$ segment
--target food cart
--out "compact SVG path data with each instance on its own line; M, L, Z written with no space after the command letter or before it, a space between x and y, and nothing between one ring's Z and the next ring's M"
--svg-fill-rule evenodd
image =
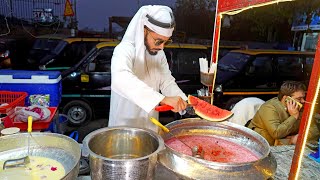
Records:
M228 171L229 175L234 174L236 169L240 177L246 177L248 171L257 169L267 175L273 175L264 164L272 164L274 158L265 158L266 162L259 165L250 163L235 167L227 165L218 165L211 169L206 169L205 163L201 160L194 159L181 155L169 150L165 152L161 152L165 165L173 169L179 167L179 172L175 172L157 165L155 179L182 179L187 176L197 174L201 176L207 172L207 170L212 170L211 176L205 177L201 179L208 179L213 178L214 173L219 173L213 171ZM319 80L320 72L319 68L314 67L320 67L320 51L318 50L316 55L308 90L307 101L312 103L305 105L298 141L298 144L295 146L275 148L271 149L271 153L291 153L291 156L285 156L280 160L276 158L277 162L286 163L291 167L289 179L297 179L301 168L302 160L304 153L308 151L305 147L308 130L309 129L319 91L320 84ZM212 61L217 63L220 30L221 20L224 14L235 14L251 8L289 0L219 0L216 12L216 18L213 42L212 51ZM247 129L243 127L238 127L235 129L228 124L216 123L214 127L210 122L203 122L199 125L197 121L190 119L187 124L179 124L179 121L169 125L173 127L173 133L179 131L183 128L192 128L198 130L194 132L220 132L221 135L227 135L232 134L246 142L246 138L251 137L257 141L250 141L254 146L254 143L261 145L261 149L266 157L270 155L268 148L265 150L264 141L255 136ZM94 157L98 165L104 163L111 166L103 166L111 169L96 169L99 176L102 170L113 170L116 175L122 169L134 169L135 175L141 173L142 170L149 170L150 167L142 165L146 158L148 163L152 161L153 163L157 160L154 155L159 151L151 151L148 155L143 158L138 158L140 164L134 164L131 160L126 163L125 160L121 160L122 164L132 163L130 167L122 166L117 166L118 162L109 162L100 157ZM111 135L115 135L114 137L121 137L128 134L136 135L137 129L116 129L100 130L102 134L92 134L88 137L88 141L92 139L92 145L105 143L103 139L109 140L105 138L94 138L97 137L112 137ZM146 139L151 140L142 145L151 145L151 148L158 149L157 143L163 145L163 141L155 135L148 131L142 131L140 139L135 136L129 137L139 142ZM203 128L211 126L213 131ZM78 179L91 179L87 176ZM77 158L79 158L79 153L77 149ZM274 172L274 165L270 170ZM181 176L178 176L179 173L185 173ZM102 149L96 148L95 150L99 151ZM287 176L290 172L284 172ZM320 40L317 46L320 47ZM293 155L292 164L290 161ZM128 174L129 179L132 174ZM231 133L230 129L235 130ZM117 167L117 169L112 169L113 167ZM225 177L220 179L226 179L226 173ZM233 176L234 180L237 175ZM312 160L309 164L313 164ZM319 167L315 170L319 171ZM104 150L101 154L106 152ZM218 167L222 169L217 170ZM213 82L214 85L215 76Z
M191 159L175 152L170 149L164 152L160 152L160 160L155 169L155 179L212 179L216 178L225 179L236 179L238 174L238 179L268 179L258 177L252 178L252 169L257 169L265 175L270 175L277 179L297 179L301 170L302 163L304 170L308 170L303 178L311 179L307 177L318 177L320 173L317 162L309 159L304 154L310 153L310 149L306 148L306 141L308 130L309 129L319 91L319 80L320 70L314 67L320 67L320 51L317 50L315 60L310 81L306 100L311 103L306 104L304 109L297 146L275 146L270 148L270 152L274 155L278 165L275 174L273 174L274 166L272 166L274 158L266 158L267 166L254 164L250 163L246 165L241 165L237 167L226 164L207 164L201 160ZM254 7L258 7L275 3L283 2L289 0L218 0L217 5L214 35L212 49L212 62L217 62L221 21L224 14L233 15ZM226 130L219 135L225 135L231 132L229 127L225 128L228 124L221 123L211 124L207 126L215 130L207 129L203 130L197 121L190 119L182 123L177 121L166 126L174 133L182 129L193 128L193 132L213 132L219 129ZM246 131L246 128L236 127L237 131L230 134L241 134ZM104 133L108 133L117 129L108 129ZM107 163L104 167L109 167L113 163ZM79 177L79 179L90 179L90 177ZM245 137L250 137L252 135L250 131ZM212 84L214 85L216 75L214 75ZM101 159L101 163L106 163L105 159ZM258 143L263 144L262 140ZM317 46L320 47L320 41ZM166 135L162 136L166 139ZM305 158L305 162L301 161ZM293 159L291 164L292 157Z
M307 93L306 101L311 103L306 103L304 109L300 126L299 135L297 143L293 155L291 152L291 157L293 156L291 167L289 175L289 179L297 179L301 171L302 164L303 158L307 158L304 154L308 152L306 145L307 136L309 131L310 125L315 112L314 112L317 101L319 94L320 84L319 80L320 74L320 38L319 38L315 57L314 62ZM219 41L220 35L221 20L224 14L233 15L254 7L258 7L292 0L218 0L217 3L216 17L212 49L212 61L217 63ZM291 158L285 159L290 162ZM309 166L305 166L302 168L306 168ZM213 86L215 81L214 77ZM291 149L292 152L292 146Z

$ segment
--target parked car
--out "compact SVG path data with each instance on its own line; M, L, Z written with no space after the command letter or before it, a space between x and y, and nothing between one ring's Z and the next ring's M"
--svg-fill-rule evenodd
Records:
M235 50L243 48L244 47L238 46L232 46L223 45L219 46L218 58L220 59L224 56L229 52L233 50Z
M119 40L106 38L88 37L68 37L64 35L45 35L37 37L30 52L28 60L29 66L32 69L37 69L44 70L45 68L59 66L65 66L65 68L71 66L75 64L83 58L86 54L88 52L97 44L101 42L117 41Z
M252 96L267 100L277 95L280 87L283 82L287 80L291 80L302 81L307 85L309 81L315 54L315 53L310 52L277 50L247 50L233 50L219 60L217 74L214 91L214 103L219 106L223 107L230 110L234 104L244 97Z
M235 50L243 48L241 46L225 45L219 45L218 58L219 59L220 59L224 56L229 52L232 50ZM212 45L207 45L207 49L208 49L210 56L212 52Z
M164 50L168 61L169 66L173 76L175 78L178 85L183 91L184 93L189 94L196 95L198 89L200 89L204 86L200 82L200 75L199 58L205 58L210 59L210 55L207 50L206 46L195 44L171 44L166 46Z
M0 41L0 69L15 69L20 67L24 67L26 63L25 62L25 58L27 55L29 50L28 48L32 42L32 40L25 38L18 37L14 38L10 37L11 38L1 38Z
M65 35L61 35L58 34L54 35L44 35L36 37L36 38L29 53L27 61L29 67L28 68L34 69L38 69L39 63L42 58L49 54L56 48L60 41L68 37Z
M74 125L80 125L84 124L92 119L103 118L108 118L111 87L111 59L114 48L118 43L116 42L106 42L98 44L83 58L75 65L68 69L62 72L63 79L62 82L62 101L60 105L62 113L69 115L70 122ZM168 63L173 75L176 79L177 83L184 92L188 94L195 94L197 89L201 88L202 86L198 78L195 74L199 75L199 57L206 58L208 57L206 46L191 44L172 44L165 47L165 53L167 57ZM166 114L172 116L174 114Z
M8 48L6 42L2 41L0 41L0 69L8 68L11 67L11 60L9 56L10 54L9 46Z

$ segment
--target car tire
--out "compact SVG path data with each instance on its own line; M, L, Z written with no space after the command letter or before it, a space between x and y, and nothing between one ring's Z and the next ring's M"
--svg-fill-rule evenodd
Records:
M89 123L92 117L92 109L89 105L89 104L83 101L79 100L75 100L66 104L63 108L63 114L65 114L69 117L68 121L71 126L81 126L85 125Z

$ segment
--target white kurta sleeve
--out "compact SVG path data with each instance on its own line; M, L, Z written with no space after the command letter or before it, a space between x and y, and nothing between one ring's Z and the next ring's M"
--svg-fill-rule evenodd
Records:
M135 52L134 48L124 44L120 44L115 48L112 59L111 68L112 76L112 80L111 89L115 92L131 101L140 107L148 113L163 100L165 96L161 94L146 84L135 76L133 70L133 63L135 56Z
M179 96L184 100L186 101L188 99L187 97L178 86L175 81L175 79L171 74L165 55L164 55L162 60L161 58L161 73L160 71L161 77L160 75L161 79L160 89L162 93L166 96Z

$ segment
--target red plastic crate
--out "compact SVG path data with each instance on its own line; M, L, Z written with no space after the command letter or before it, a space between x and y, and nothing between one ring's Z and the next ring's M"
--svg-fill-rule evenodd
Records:
M16 106L24 106L25 104L25 98L29 95L25 92L21 92L7 91L0 91L0 104L7 103L8 105L0 107L0 112L1 114L5 114L9 115L13 113Z
M41 130L48 129L48 128L54 117L56 113L57 109L57 107L49 107L50 113L51 111L50 117L45 120L34 121L32 125L32 129L35 130ZM28 123L26 122L15 122L14 119L14 115L10 115L12 116L6 116L4 119L4 124L5 128L12 127L16 127L20 128L21 131L26 131L27 129Z

